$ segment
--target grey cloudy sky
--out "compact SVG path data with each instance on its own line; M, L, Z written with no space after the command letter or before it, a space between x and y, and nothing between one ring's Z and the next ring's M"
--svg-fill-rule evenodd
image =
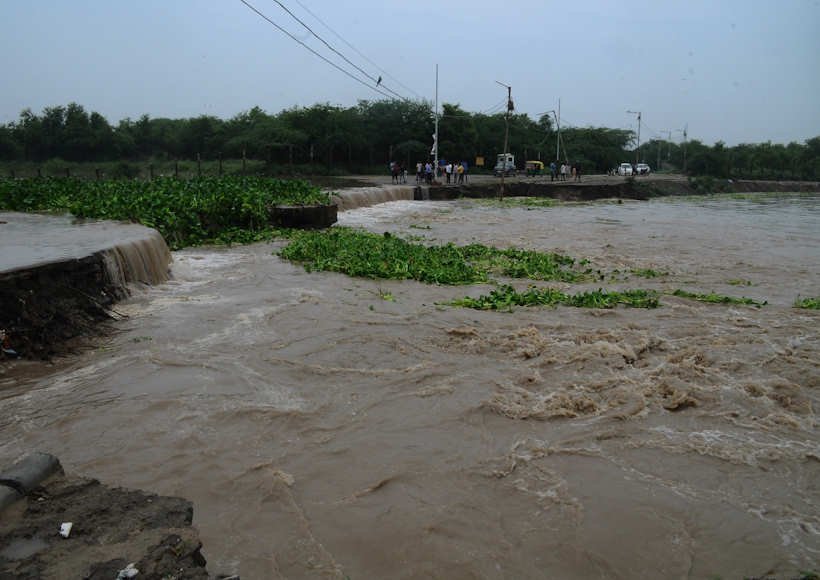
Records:
M457 103L471 112L490 110L504 99L505 91L495 80L512 85L516 110L533 116L556 107L560 96L564 124L636 128L634 110L643 112L642 141L663 130L679 130L688 123L690 137L712 142L802 141L820 133L820 0L666 2L662 0L552 2L548 0L408 0L279 0L333 46L374 77L382 74L385 86L405 96L434 100L436 63L439 67L439 102ZM125 117L185 117L206 114L227 118L257 105L273 114L285 108L327 102L348 107L361 99L378 100L382 96L331 67L252 12L240 0L1 0L0 5L1 122L15 121L21 110L77 102L115 122ZM274 21L342 66L351 67L327 50L273 0L247 0ZM311 15L311 11L369 59L365 60Z

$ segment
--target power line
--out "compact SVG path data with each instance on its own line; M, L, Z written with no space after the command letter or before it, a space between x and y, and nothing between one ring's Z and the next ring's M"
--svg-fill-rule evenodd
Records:
M381 77L378 79L367 72L351 61L343 54L337 50L320 36L312 30L312 28L294 14L279 0L272 0L277 4L295 20L300 24L329 49L361 73L372 80L376 85L381 87L403 100L409 100L397 93L380 82Z
M352 74L335 63L331 61L297 38L289 32L280 26L245 0L238 0L252 11L276 28L301 45L315 55L343 73L361 84L391 100L391 95L382 91Z
M361 57L377 69L387 77L393 80L399 85L413 94L419 99L424 100L424 98L412 89L406 86L393 76L370 59L344 38L308 8L298 0L294 0L299 6L319 22L333 34Z

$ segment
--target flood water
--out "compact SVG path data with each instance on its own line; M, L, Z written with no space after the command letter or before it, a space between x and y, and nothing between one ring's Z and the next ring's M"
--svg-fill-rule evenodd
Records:
M443 242L477 242L567 253L619 278L590 286L714 292L769 301L766 307L709 304L663 295L660 309L517 309L513 312L485 312L441 305L451 299L488 292L491 286L441 287L412 282L356 279L333 273L311 273L272 254L282 243L174 252L171 281L140 292L116 309L130 315L97 349L51 364L15 363L0 371L0 464L34 449L55 453L69 470L114 483L192 499L211 573L238 573L244 578L693 578L791 575L817 567L820 559L820 439L816 412L820 406L820 313L791 307L796 297L820 296L820 198L812 195L747 198L668 199L646 202L570 204L547 208L502 208L474 201L432 202L400 201L342 212L339 223ZM650 268L667 274L649 279L623 273Z

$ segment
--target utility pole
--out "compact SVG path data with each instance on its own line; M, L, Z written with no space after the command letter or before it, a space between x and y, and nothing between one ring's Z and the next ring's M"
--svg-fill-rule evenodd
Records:
M500 198L503 199L505 190L505 176L507 169L507 163L509 127L509 116L514 107L511 97L511 86L505 84L498 81L495 82L498 84L507 88L508 95L506 112L505 117L505 136L504 140L503 163L501 174L501 179Z
M677 130L677 132L681 132L683 135L683 166L682 170L685 175L687 168L687 142L688 122L682 130Z
M560 159L560 142L561 138L560 131L560 115L561 101L559 97L558 104L558 111L557 115L553 110L553 114L556 119L557 132L556 145L556 164Z
M627 113L630 114L637 114L638 126L637 140L636 157L636 166L639 161L640 145L641 118L641 111L634 111L628 110Z
M436 64L436 82L435 89L436 87L435 98L435 125L434 148L434 178L438 176L437 174L438 170L438 156L439 152L438 145L438 140L439 136L438 131L439 120L438 109L438 64Z
M671 130L661 130L657 132L661 134L666 133L668 136L667 142L668 148L667 159L668 161L670 155L671 141ZM659 138L658 143L658 148L657 165L656 170L661 170L661 161L662 143Z

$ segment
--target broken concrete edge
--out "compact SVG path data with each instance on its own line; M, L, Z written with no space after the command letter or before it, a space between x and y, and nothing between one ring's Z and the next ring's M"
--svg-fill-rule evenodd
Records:
M270 220L272 224L281 227L304 229L323 229L331 226L338 220L338 207L336 203L326 204L301 206L297 205L282 205L274 206L270 211Z
M42 452L35 452L22 457L8 468L0 472L0 512L30 493L51 475L63 473L63 468L58 458L50 454Z

